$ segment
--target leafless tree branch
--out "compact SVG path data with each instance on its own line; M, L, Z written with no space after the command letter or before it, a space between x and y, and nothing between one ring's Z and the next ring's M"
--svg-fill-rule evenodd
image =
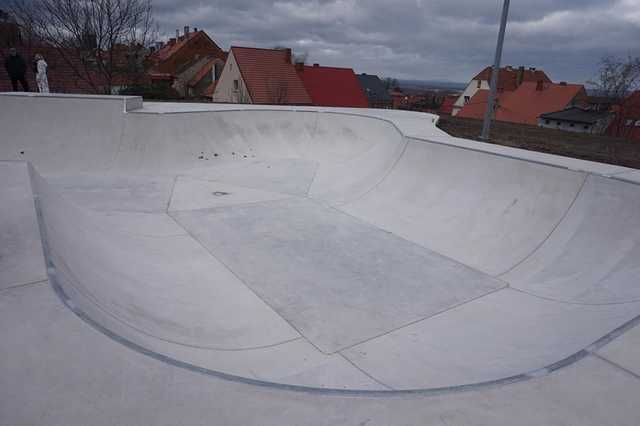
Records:
M21 0L10 0L9 7L18 22L39 42L54 48L59 55L74 72L76 77L90 85L95 92L111 93L114 81L119 76L130 76L141 71L144 52L151 40L155 27L153 17L151 0L32 0L28 2Z

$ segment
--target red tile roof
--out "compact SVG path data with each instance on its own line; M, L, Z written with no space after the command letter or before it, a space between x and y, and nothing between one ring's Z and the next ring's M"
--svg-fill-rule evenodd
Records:
M514 91L518 86L518 76L520 72L518 68L509 68L505 67L500 69L498 79L498 88L507 91ZM552 82L543 70L534 70L524 68L522 75L522 82L536 82L541 80L548 83ZM493 67L487 67L474 77L473 80L481 80L490 81L493 73Z
M290 51L282 50L250 48L242 47L231 47L231 51L237 63L243 79L248 89L253 104L278 104L311 105L312 101L297 73L291 59Z
M189 86L194 86L198 84L206 75L212 73L212 70L215 64L219 59L217 58L211 58L206 62L188 83Z
M447 95L445 98L443 103L438 111L439 113L451 115L453 111L453 107L455 103L459 97L459 95Z
M206 38L208 42L212 43L215 48L221 50L217 45L204 31L200 30L200 31L191 32L186 36L181 37L173 43L168 43L163 47L152 55L151 54L151 58L156 61L164 61L168 59L188 44L195 40L199 38Z
M495 119L499 121L537 125L539 115L564 109L576 101L580 101L581 96L587 97L583 85L566 84L542 83L542 90L538 90L538 83L532 82L525 82L515 90L504 92L498 95ZM483 119L485 114L488 95L488 90L479 90L461 110L457 116L461 117Z
M349 107L368 108L368 100L353 70L348 68L322 67L316 64L312 66L296 66L298 75L301 79L315 106L340 107Z

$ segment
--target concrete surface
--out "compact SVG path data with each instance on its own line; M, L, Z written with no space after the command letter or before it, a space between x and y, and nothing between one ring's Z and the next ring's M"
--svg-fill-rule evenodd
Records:
M321 424L388 425L637 424L639 381L637 324L640 320L640 191L634 170L451 138L435 127L436 116L399 111L201 104L142 103L139 98L0 94L0 176L5 184L0 191L0 425L49 424Z

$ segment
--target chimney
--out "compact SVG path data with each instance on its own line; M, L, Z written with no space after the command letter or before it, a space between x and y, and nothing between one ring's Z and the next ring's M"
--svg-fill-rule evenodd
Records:
M194 27L194 33L197 33L198 32L198 28L196 27Z
M185 38L189 36L190 28L189 26L184 26L184 34Z
M542 80L538 80L537 83L536 87L536 91L543 91L544 89L544 81Z
M313 66L313 67L317 67L315 68L319 67L319 64L318 63L314 63Z
M287 64L291 64L292 62L292 52L291 48L286 48L284 49L285 55L285 61Z
M506 68L507 71L513 71L513 67L511 65L507 65Z
M296 62L295 67L297 72L304 72L304 62Z
M524 78L525 68L524 66L520 66L518 69L517 78L517 86L519 87L523 82Z
M530 67L529 70L532 71L536 71L536 67Z
M180 33L179 29L176 29L176 40L179 40L180 38Z

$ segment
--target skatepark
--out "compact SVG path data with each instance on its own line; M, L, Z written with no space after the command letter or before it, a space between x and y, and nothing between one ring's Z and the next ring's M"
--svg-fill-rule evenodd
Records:
M152 103L136 97L0 94L0 175L5 184L0 189L0 331L0 424L367 424L638 424L640 379L640 182L638 170L453 138L436 127L438 116L409 111L278 106Z

